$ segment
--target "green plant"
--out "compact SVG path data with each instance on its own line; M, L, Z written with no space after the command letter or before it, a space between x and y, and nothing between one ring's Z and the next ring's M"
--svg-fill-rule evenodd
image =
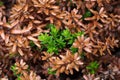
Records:
M55 75L56 73L56 71L53 71L52 68L48 68L48 74L50 74Z
M12 70L13 74L13 75L17 77L17 80L20 80L20 76L23 75L19 73L18 75L17 72L16 65L15 64L11 66L10 70Z
M40 49L35 45L33 41L29 41L31 42L29 44L32 49L32 50L36 50L40 52L40 50L41 52L43 48L40 48Z
M78 48L70 47L71 52L74 53L78 52Z
M30 72L30 68L25 62L24 63L22 59L19 64L17 61L15 64L10 67L10 71L11 69L13 73L13 75L17 77L16 79L19 80L21 80L21 75L22 77L24 73L29 72Z
M97 61L93 61L95 62L92 62L86 67L89 71L91 74L95 74L96 70L99 66L98 62Z
M68 29L64 29L66 30L63 30L61 34L63 37L65 41L67 41L68 46L69 45L72 45L73 41L74 43L74 38L71 33Z
M56 28L53 24L49 24L48 26L47 24L47 28L50 28L50 32L48 33L41 33L39 37L38 35L38 38L41 42L42 48L44 48L44 51L46 49L48 53L53 53L58 54L58 53L60 49L64 49L64 48L69 46L70 47L71 47L73 43L77 36L80 36L84 34L83 32L80 32L72 34L69 30L70 29L60 30L56 29Z
M84 13L82 18L84 18L82 19L89 17L93 16L92 15L92 14L88 9L85 13L85 15Z
M34 45L33 41L29 41L31 42L29 44L32 48L35 47L35 43Z
M38 48L33 41L30 41L29 46L33 49L38 51L42 51L43 47L42 48Z
M20 56L20 54L14 53L9 53L9 58L14 58L12 57Z

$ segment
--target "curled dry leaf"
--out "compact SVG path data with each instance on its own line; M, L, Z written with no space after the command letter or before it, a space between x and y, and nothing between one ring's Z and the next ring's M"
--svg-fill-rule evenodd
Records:
M66 55L60 55L60 59L59 57L52 57L48 60L50 60L50 65L53 71L56 71L56 75L59 76L61 72L62 73L65 72L66 74L70 74L68 73L73 74L73 69L76 69L74 70L79 71L80 66L84 64L83 63L80 59L80 57L78 53L75 53L74 55L68 50L67 49Z
M54 0L32 0L34 7L38 7L40 9L36 12L38 13L42 13L43 12L47 15L49 15L51 10L55 10L59 9L59 7L54 5L56 1Z
M40 79L42 78L35 73L36 72L30 71L30 74L26 72L25 71L21 77L20 75L20 79L23 80L43 80L45 79Z
M50 54L46 52L43 52L44 56L42 56L42 60L47 60L52 57L53 54Z
M29 18L31 19L31 17L29 17L30 15L28 11L29 10L29 11L33 9L32 8L30 9L29 9L30 5L27 4L31 3L26 1L28 0L18 0L16 4L16 5L13 6L11 10L11 14L10 19L11 22L15 22L15 20L19 20L19 22L23 21L24 19Z
M99 10L99 12L92 10L94 9L90 9L90 12L94 13L93 14L93 16L91 17L85 18L85 20L98 20L96 21L101 20L103 23L108 20L104 19L108 17L109 16L105 13L107 12L103 9L105 8L103 7Z
M115 49L113 48L118 47L118 44L119 40L117 40L113 37L111 38L109 37L105 39L105 42L103 42L99 41L98 39L96 44L98 45L93 45L94 50L93 48L93 54L101 53L99 54L101 55L105 55L105 53L107 53L111 54L111 49Z
M80 36L76 37L78 38L74 41L73 46L73 47L78 48L78 52L81 54L84 50L85 51L89 53L93 52L92 51L92 43L90 39L91 38L85 38L83 34L80 38Z
M28 25L28 27L22 30L18 30L14 29L16 30L12 29L11 32L13 34L21 34L29 32L32 28L33 26L34 25L30 22Z
M10 12L10 17L9 19L11 26L8 32L9 32L9 36L10 37L6 36L7 34L5 33L5 38L8 38L4 41L6 42L6 46L9 46L11 54L12 53L18 52L22 55L25 55L22 53L24 53L22 49L27 49L29 48L30 50L29 42L32 41L39 47L40 47L40 45L38 39L37 40L38 35L40 35L43 30L41 29L47 25L41 21L42 19L37 12L38 12L38 8L37 10L38 7L36 6L38 2L38 4L44 4L42 3L47 1L42 0L44 1L38 1L37 3L37 0L32 1L32 0L29 1L29 2L26 0L17 0L15 5L12 8ZM48 1L50 4L54 1ZM2 34L3 39L4 38L4 34ZM16 46L15 48L14 44L15 42ZM55 8L54 6L53 8ZM19 35L19 39L18 37ZM12 40L11 38L12 36Z
M86 26L85 28L84 26L85 34L85 35L89 35L90 39L93 41L95 41L94 35L99 35L99 33L97 31L97 25L99 25L94 22L92 22L87 25Z
M66 12L66 15L62 21L64 25L65 24L68 28L76 28L78 26L85 27L85 26L82 22L81 17L82 19L82 15L78 14L78 10L76 9L74 9L70 12L72 13Z
M90 9L94 7L95 5L96 0L84 0L87 2L85 4L88 9Z
M83 75L83 78L86 80L100 80L100 77L95 77L95 75L93 73L92 75L90 74L86 75Z
M21 62L16 62L15 65L16 66L15 69L17 71L16 74L24 74L28 68L28 65L26 64L27 63L22 60L19 61Z

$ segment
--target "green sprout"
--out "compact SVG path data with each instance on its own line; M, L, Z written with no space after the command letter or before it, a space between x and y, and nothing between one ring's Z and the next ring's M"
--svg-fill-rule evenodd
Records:
M9 58L14 58L12 57L20 56L20 54L14 53L9 53Z
M92 14L88 9L85 13L85 15L84 13L82 18L84 18L82 19L89 17L93 16L92 15Z
M50 74L55 75L56 73L56 71L53 71L52 68L48 68L48 74Z
M29 41L31 42L29 44L32 49L32 50L36 50L40 52L42 49L43 48L38 48L33 41Z
M17 71L15 63L12 67L11 65L10 71L11 69L13 73L13 75L17 77L17 80L21 80L20 77L22 74L18 73L20 74L17 74Z
M33 41L30 41L29 45L32 47L35 47L35 45Z
M20 78L23 74L22 73L18 73L18 69L15 67L17 67L15 63L14 65L11 66L10 69L13 73L14 76L18 78L15 79L20 80L22 80ZM25 70L29 72L30 68L29 67Z
M38 36L38 40L42 41L40 42L42 46L44 49L42 50L47 50L48 53L53 53L58 54L59 50L64 49L66 47L70 46L71 47L74 41L77 37L78 36L80 36L84 34L85 33L81 31L81 32L76 33L72 34L69 29L60 30L56 29L56 27L52 24L48 24L47 27L48 29L49 27L50 31L49 33L42 33ZM77 51L77 49L74 49L74 51L72 48L73 52L75 52L75 50Z
M74 53L78 52L78 48L70 47L71 52Z
M96 70L98 69L99 65L97 61L93 61L95 62L92 62L86 67L89 71L91 74L95 74Z

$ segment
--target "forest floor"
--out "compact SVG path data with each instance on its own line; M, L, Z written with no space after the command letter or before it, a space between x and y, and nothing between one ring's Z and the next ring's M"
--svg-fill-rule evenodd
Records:
M120 80L120 0L0 0L0 80Z

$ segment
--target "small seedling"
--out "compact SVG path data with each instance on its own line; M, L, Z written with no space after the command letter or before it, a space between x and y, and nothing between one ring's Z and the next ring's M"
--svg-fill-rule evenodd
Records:
M97 61L93 61L95 62L92 62L86 67L89 71L91 74L95 74L96 70L99 66L98 62Z
M84 32L82 31L80 32L78 32L72 35L75 37L84 35Z
M48 68L48 74L50 74L55 75L56 73L56 71L52 71L52 68Z
M11 70L12 70L14 76L18 77L17 78L16 80L22 80L20 78L23 74L22 73L18 73L18 69L16 65L17 64L15 64L11 66L10 69ZM25 70L29 72L30 68L29 67Z
M50 28L50 32L48 33L41 33L40 37L39 35L38 38L41 42L42 48L44 47L44 50L47 50L48 53L53 53L58 54L59 50L64 49L64 48L69 46L69 49L71 47L74 41L77 37L78 36L80 36L84 34L82 31L77 33L72 34L69 30L69 29L60 30L56 29L56 28L53 24L49 24L48 26L47 24L47 28ZM77 49L74 49L74 50L72 49L70 49L74 51L72 52L75 52L75 50L77 51ZM32 47L32 44L31 45Z
M29 41L31 42L29 44L32 48L35 47L35 43L34 45L33 41Z
M77 52L78 52L78 48L70 47L70 49L73 54Z
M9 53L9 58L14 58L12 57L20 56L20 54L14 53Z
M21 74L17 74L17 71L15 63L13 66L12 65L10 69L13 71L14 76L18 77L17 78L17 80L22 80L20 78Z
M84 19L85 18L93 16L92 15L92 14L88 9L83 16L82 18Z
M38 48L33 41L29 41L31 42L29 44L32 49L32 50L36 50L40 52L40 50L41 52L43 48Z

